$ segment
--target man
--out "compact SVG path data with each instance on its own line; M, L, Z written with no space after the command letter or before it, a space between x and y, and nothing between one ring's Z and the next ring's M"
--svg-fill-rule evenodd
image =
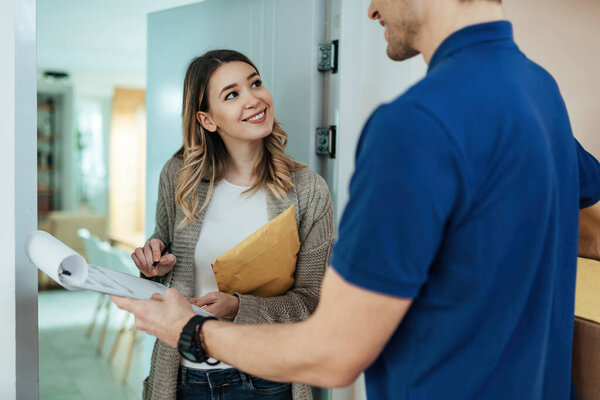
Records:
M356 168L350 187L350 200L342 219L330 267L325 277L319 306L310 320L294 324L247 326L210 320L197 322L187 301L175 289L147 301L113 298L118 306L135 313L137 326L187 354L192 348L195 357L210 356L255 375L273 380L302 382L324 387L347 386L365 369L369 399L564 399L569 397L578 222L581 215L579 253L584 256L600 259L600 210L600 165L573 138L565 106L553 77L522 55L513 40L511 24L503 19L501 3L491 0L373 0L368 13L385 27L388 57L400 61L421 53L430 66L426 77L398 99L377 109L366 124L357 149ZM194 333L197 347L183 345L182 329Z

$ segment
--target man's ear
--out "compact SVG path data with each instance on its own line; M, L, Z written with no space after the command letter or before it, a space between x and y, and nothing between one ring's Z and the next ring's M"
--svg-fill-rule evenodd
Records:
M207 112L199 111L196 114L196 118L197 120L201 125L204 129L210 132L214 132L217 130L217 126L212 118Z

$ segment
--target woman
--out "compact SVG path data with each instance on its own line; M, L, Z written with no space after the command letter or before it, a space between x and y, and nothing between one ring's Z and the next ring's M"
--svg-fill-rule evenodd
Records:
M189 66L184 81L183 110L183 146L166 164L161 172L156 217L156 231L144 247L136 249L132 257L140 271L148 278L160 277L164 283L179 290L193 302L219 318L231 319L236 323L266 323L305 320L316 308L321 281L326 267L333 239L333 210L327 186L322 178L284 153L287 136L274 118L272 96L263 85L257 69L247 57L232 50L215 50L193 60ZM291 206L295 204L298 233L301 244L297 257L294 285L281 296L262 298L241 294L231 295L219 292L210 265L213 260ZM209 399L218 392L231 399L311 399L310 388L304 385L271 382L247 375L226 365L195 364L181 358L176 349L157 340L153 353L150 375L144 383L144 399ZM170 252L161 256L165 246L170 246Z

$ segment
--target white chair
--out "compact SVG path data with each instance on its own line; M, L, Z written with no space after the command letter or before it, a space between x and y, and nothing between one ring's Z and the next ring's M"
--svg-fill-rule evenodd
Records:
M101 240L97 236L93 235L86 228L82 228L77 231L78 235L83 241L87 261L92 264L101 266L106 263L105 253L100 250L100 246Z
M110 246L110 250L106 253L107 261L110 264L109 268L121 272L137 276L139 275L139 271L131 258L131 256L128 252L124 250L114 246Z
M127 349L127 356L124 370L122 378L122 384L126 383L130 369L135 347L138 337L138 332L131 314L125 312L121 327L117 333L110 351L108 359L111 363L118 348L121 338L128 332L131 337L130 343ZM113 246L106 255L109 260L110 266L114 270L137 276L139 271L131 258L130 254L123 250Z
M107 242L103 242L95 236L90 234L87 229L78 229L78 235L83 241L89 263L105 268L137 276L139 271L133 262L129 253L121 249L112 246ZM127 349L127 353L125 367L122 377L122 384L126 383L130 369L135 347L138 337L138 332L131 314L124 311L121 325L112 344L108 359L112 363L122 337L128 332L131 336L131 341ZM104 320L100 332L97 348L97 353L101 354L110 318L110 311L112 304L111 300L104 294L100 294L99 300L92 320L86 332L87 337L90 337L103 306L105 309Z
M82 228L77 231L79 237L82 239L88 263L99 266L106 267L109 263L108 253L106 250L106 245L97 237L91 234L87 229ZM86 337L90 337L96 325L97 320L103 308L105 309L104 322L101 330L96 352L100 353L102 348L110 316L111 300L104 294L99 294L98 301L91 321L85 333ZM110 250L110 245L107 246Z

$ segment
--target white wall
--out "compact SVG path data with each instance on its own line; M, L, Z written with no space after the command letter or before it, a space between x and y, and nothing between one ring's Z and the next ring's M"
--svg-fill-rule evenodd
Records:
M600 63L600 2L596 0L565 1L561 0L504 0L506 16L513 22L516 42L524 53L531 59L540 64L552 74L557 81L564 97L571 120L574 134L588 151L600 159L600 119L599 115L600 105L600 77L598 70Z
M77 1L69 0L37 0L38 17L37 21L38 41L38 65L40 69L66 70L73 81L93 82L104 87L132 87L141 88L145 86L146 50L146 17L148 13L192 3L201 0L157 0L135 1L110 0Z
M3 245L2 264L2 279L0 283L0 341L3 345L2 357L0 357L0 399L36 399L38 395L37 291L37 270L26 260L24 246L27 235L36 225L36 85L35 62L35 0L5 0L0 3L0 49L2 60L0 64L0 138L0 169L3 173L2 184L3 194L0 198L0 241Z

